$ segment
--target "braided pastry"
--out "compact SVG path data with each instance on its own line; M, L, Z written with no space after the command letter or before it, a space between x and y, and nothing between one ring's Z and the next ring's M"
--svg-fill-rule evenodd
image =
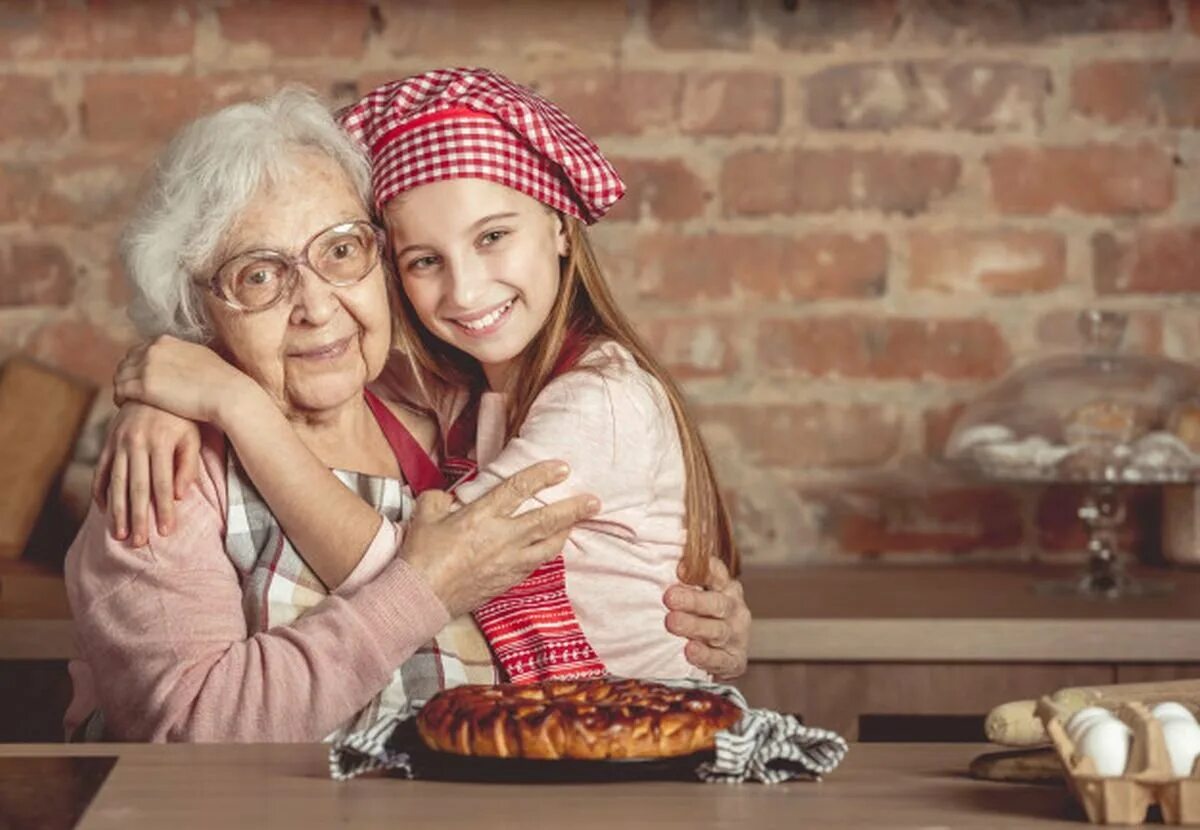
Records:
M597 680L559 681L530 685L464 685L437 693L417 715L417 731L427 747L442 752L474 756L535 759L643 759L679 756L713 748L715 732L732 726L742 716L739 706L717 694L694 689L678 689L655 683L633 680Z

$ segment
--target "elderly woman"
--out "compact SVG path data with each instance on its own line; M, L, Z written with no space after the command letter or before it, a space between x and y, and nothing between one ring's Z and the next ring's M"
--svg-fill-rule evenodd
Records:
M497 681L497 669L469 611L512 586L560 549L567 528L597 511L595 500L582 495L515 518L511 514L532 492L564 479L564 466L548 462L518 474L481 501L452 514L428 454L434 429L420 416L365 389L384 367L391 341L388 289L380 259L381 236L368 220L369 173L359 152L315 98L287 90L261 104L232 106L185 129L159 165L155 189L127 236L126 258L144 328L205 341L241 371L208 378L163 376L195 395L195 409L221 431L205 430L199 476L174 507L174 532L125 544L106 528L103 514L94 507L67 558L68 585L83 660L72 667L77 693L67 717L68 729L86 720L86 734L141 740L312 740L337 736L446 684ZM340 544L363 553L351 573L314 574L299 553L311 540L289 537L290 520L314 504L277 504L269 510L248 473L282 441L297 438L347 485L346 496L367 499L384 516L374 537L340 536ZM211 384L238 377L272 400L278 417L247 419L236 407L204 409L204 401L244 401L246 393L217 395ZM117 453L113 480L148 476L142 455ZM287 471L302 480L324 469ZM715 621L690 617L697 630ZM339 504L315 506L338 516Z

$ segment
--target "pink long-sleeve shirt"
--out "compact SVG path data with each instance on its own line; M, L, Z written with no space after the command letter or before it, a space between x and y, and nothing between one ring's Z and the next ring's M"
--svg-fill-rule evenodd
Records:
M486 392L480 402L476 447L479 475L454 491L462 502L474 501L517 472L534 463L554 459L567 461L572 471L566 481L541 492L521 509L528 509L579 494L595 494L603 505L599 515L574 527L563 550L568 597L584 634L609 673L630 677L707 678L707 674L685 660L685 640L665 630L664 591L675 582L685 543L685 469L679 434L669 401L659 381L641 368L628 350L610 340L592 346L574 369L552 380L536 398L517 434L505 444L505 396ZM447 400L439 417L444 430L466 401L461 394Z
M167 538L152 531L148 545L135 548L107 532L104 514L93 505L66 558L66 581L81 658L70 665L76 693L64 720L68 733L97 705L103 710L107 735L118 739L144 741L311 741L323 738L357 712L390 681L393 670L447 625L449 614L422 578L394 553L400 540L400 527L384 521L359 567L335 593L290 625L252 633L245 618L239 576L224 549L226 498L224 440L206 429L200 476L177 507L177 530Z

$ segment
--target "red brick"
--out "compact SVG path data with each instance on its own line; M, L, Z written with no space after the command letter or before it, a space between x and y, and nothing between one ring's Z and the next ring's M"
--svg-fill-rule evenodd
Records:
M637 328L654 355L661 360L674 377L681 380L697 378L730 376L739 370L740 364L736 343L740 339L736 330L736 323L730 319L689 316L640 320Z
M759 360L764 370L774 373L845 378L978 380L998 377L1009 367L1011 360L1007 344L992 322L981 319L926 320L902 318L874 318L862 316L843 316L763 321L756 346Z
M910 28L915 39L942 44L948 42L1023 42L1063 36L1128 31L1153 31L1167 29L1171 24L1169 0L1066 0L1062 2L995 2L991 0L955 0L955 2L937 2L916 4L910 10Z
M216 14L221 35L230 43L255 43L264 45L277 57L319 57L362 58L372 24L370 8L366 0L339 0L335 2L320 0L240 0L231 6L217 7Z
M1036 507L1036 524L1039 548L1052 553L1057 552L1085 553L1087 544L1087 534L1083 523L1077 515L1086 493L1079 487L1049 487L1042 492ZM1158 519L1161 512L1156 487L1126 488L1126 520L1118 530L1121 548L1129 557L1131 563L1139 559L1133 552L1159 549L1158 531L1162 524Z
M254 99L277 89L275 78L262 73L253 73L199 77L190 75L142 74L112 74L88 75L84 81L84 133L90 140L155 142L170 137L184 124L198 116L235 101Z
M41 186L42 175L38 167L32 165L7 162L0 162L0 222L13 222L25 218L30 212L36 202L38 190Z
M773 74L753 72L719 72L688 76L684 87L680 125L682 132L703 135L725 135L741 133L773 133L779 129L781 117L781 79Z
M841 552L855 554L921 553L943 553L960 554L980 550L999 550L1018 546L1023 539L1023 520L1020 501L1013 492L1003 489L924 487L909 486L831 491L827 488L808 491L808 498L826 504L826 530L833 535Z
M1200 259L1200 226L1163 228L1142 228L1132 238L1118 237L1110 233L1098 233L1093 238L1093 253L1095 264L1095 286L1099 294L1194 294L1200 297L1200 271L1196 268Z
M1169 207L1174 199L1174 173L1171 155L1160 147L1144 143L1128 146L1097 144L1075 147L1009 148L993 152L987 159L994 200L1001 211L1014 214L1047 214L1060 207L1083 214L1120 214L1157 212Z
M26 351L32 356L62 370L95 383L103 389L111 388L113 372L131 344L120 341L88 321L68 318L48 323L37 330L26 345Z
M649 27L651 39L660 48L677 50L718 49L725 51L744 51L749 48L752 28L750 5L745 3L714 3L703 0L651 0L649 11Z
M626 72L603 70L556 75L530 85L554 102L567 113L590 135L639 134L657 130L676 129L679 121L683 82L680 76L669 73L649 71Z
M794 3L771 2L758 4L758 10L768 33L783 49L809 51L828 51L836 46L852 44L860 48L878 47L890 42L901 22L898 0L855 0L849 3L842 0L799 0Z
M662 222L676 222L701 216L711 195L697 174L680 158L651 159L611 158L627 187L626 193L608 215L609 220L634 220L643 216L651 216Z
M0 101L4 102L6 116L0 120L0 140L19 139L47 143L59 138L67 131L68 123L66 115L54 98L52 83L47 79L9 74L0 76Z
M1189 0L1188 4L1189 18L1191 29L1194 34L1200 35L1200 0Z
M1076 71L1072 79L1072 105L1074 110L1097 121L1110 124L1130 123L1179 127L1200 127L1200 97L1195 93L1200 84L1200 63L1106 61L1090 64Z
M1063 285L1066 275L1066 245L1062 235L1047 231L998 230L994 231L915 231L910 234L910 287L952 293L985 293L999 295L1030 293L1051 290Z
M893 213L913 214L927 211L935 201L956 189L962 167L957 157L933 152L895 153L879 150L848 150L751 151L734 153L723 166L720 188L725 214L751 216L772 214L828 212L844 209L870 209Z
M75 280L73 268L64 251L57 246L49 244L13 242L0 247L0 306L67 306L72 300Z
M151 161L149 153L117 153L89 152L85 156L67 156L49 165L14 162L0 162L0 221L26 221L37 224L60 224L85 225L124 220L130 213L142 178Z
M1059 309L1042 312L1037 319L1035 334L1040 345L1058 350L1080 351L1088 346L1087 338L1081 329L1079 308ZM1164 323L1161 313L1154 311L1131 310L1126 312L1128 316L1128 324L1122 347L1131 352L1146 354L1162 354L1164 349Z
M502 3L491 0L386 0L375 4L382 23L378 37L395 57L411 60L413 56L449 55L464 56L467 65L494 65L512 60L514 56L534 51L579 52L594 54L616 53L628 25L628 3L576 2L568 4L548 4L542 0L512 0ZM497 60L479 61L477 53L493 53Z
M869 298L881 295L885 290L888 259L886 240L878 234L861 237L822 232L796 237L762 234L715 234L691 236L666 233L649 235L638 240L626 269L627 276L638 283L642 295L649 298L682 301L746 298L774 301Z
M160 2L148 3L143 0L119 0L78 2L51 0L38 8L32 3L6 3L3 8L3 24L0 28L0 58L11 60L102 60L189 55L194 48L195 15L193 2Z
M950 64L942 62L842 64L818 72L806 81L806 102L808 122L821 129L886 130L909 127L987 132L1019 130L1031 132L1042 124L1044 104L1051 87L1050 73L1042 67L1013 63Z
M900 444L902 425L897 414L878 405L811 402L802 404L710 405L698 407L694 410L703 432L716 444L723 446L729 441L740 449L742 463L754 467L781 468L857 468L881 464L894 457Z

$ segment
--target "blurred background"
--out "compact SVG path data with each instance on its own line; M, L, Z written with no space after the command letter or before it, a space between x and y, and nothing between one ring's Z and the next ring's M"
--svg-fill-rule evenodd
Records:
M1073 489L982 486L937 464L955 414L1007 371L1051 350L1078 346L1076 313L1093 306L1129 312L1129 348L1192 362L1200 342L1200 3L1195 0L845 0L510 2L0 2L0 359L21 352L100 388L58 509L77 515L107 413L111 370L135 336L125 320L126 292L114 245L149 163L179 124L214 107L299 81L342 106L379 83L440 65L486 65L541 91L572 114L614 160L630 187L626 199L594 232L612 282L641 329L685 385L731 497L747 563L1069 557L1083 546ZM1154 557L1158 493L1146 487L1129 530Z

